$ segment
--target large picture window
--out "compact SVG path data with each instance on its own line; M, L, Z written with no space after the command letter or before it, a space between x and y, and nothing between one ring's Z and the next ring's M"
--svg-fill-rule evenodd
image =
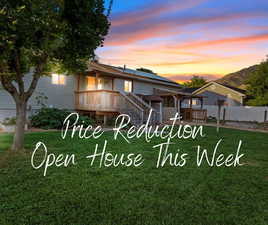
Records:
M87 90L95 90L96 88L96 78L91 76L88 76L87 79Z
M104 77L101 77L97 78L92 76L88 76L87 79L87 90L112 90L113 86L113 82L112 79Z
M127 92L132 92L132 81L128 80L125 80L124 83L124 91Z

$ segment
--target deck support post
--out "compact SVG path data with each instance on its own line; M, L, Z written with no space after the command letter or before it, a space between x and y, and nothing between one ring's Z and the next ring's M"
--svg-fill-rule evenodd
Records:
M177 102L177 111L179 118L179 122L181 119L181 101L178 97Z
M162 102L159 103L160 109L159 108L160 112L160 122L162 125L163 121L163 106Z
M103 117L104 121L103 119L104 123L102 124L107 125L107 116L108 115L104 114L104 119Z

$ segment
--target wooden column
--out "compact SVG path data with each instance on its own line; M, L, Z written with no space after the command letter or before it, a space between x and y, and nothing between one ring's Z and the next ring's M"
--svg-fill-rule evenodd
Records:
M177 112L180 118L181 114L181 110L180 112L181 108L180 110L181 103L181 100L179 99L177 99Z
M174 107L177 108L177 100L176 96L173 96L174 103Z
M104 125L107 125L107 114L104 114Z
M77 91L80 91L80 75L81 74L77 75Z
M190 107L192 110L192 97L190 97Z
M159 103L160 117L160 123L163 123L163 106L162 102Z
M98 82L99 74L100 73L96 72L96 76L95 85L95 89L98 90Z

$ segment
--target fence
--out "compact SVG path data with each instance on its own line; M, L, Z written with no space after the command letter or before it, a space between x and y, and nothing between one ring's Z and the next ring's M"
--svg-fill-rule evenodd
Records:
M221 120L224 120L224 116L225 120L234 121L238 121L259 122L267 122L268 120L268 107L261 107L241 106L223 106L221 110ZM207 116L210 117L217 117L218 111L218 106L206 105L204 105L204 109L207 109ZM224 114L224 108L225 110L225 116Z

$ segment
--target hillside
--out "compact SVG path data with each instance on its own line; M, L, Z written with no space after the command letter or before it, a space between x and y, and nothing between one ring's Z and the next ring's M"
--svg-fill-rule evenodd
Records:
M233 73L231 73L217 80L216 81L216 82L228 85L239 88L244 89L245 89L245 81L249 78L251 73L255 71L257 67L257 65L254 65L249 67Z

